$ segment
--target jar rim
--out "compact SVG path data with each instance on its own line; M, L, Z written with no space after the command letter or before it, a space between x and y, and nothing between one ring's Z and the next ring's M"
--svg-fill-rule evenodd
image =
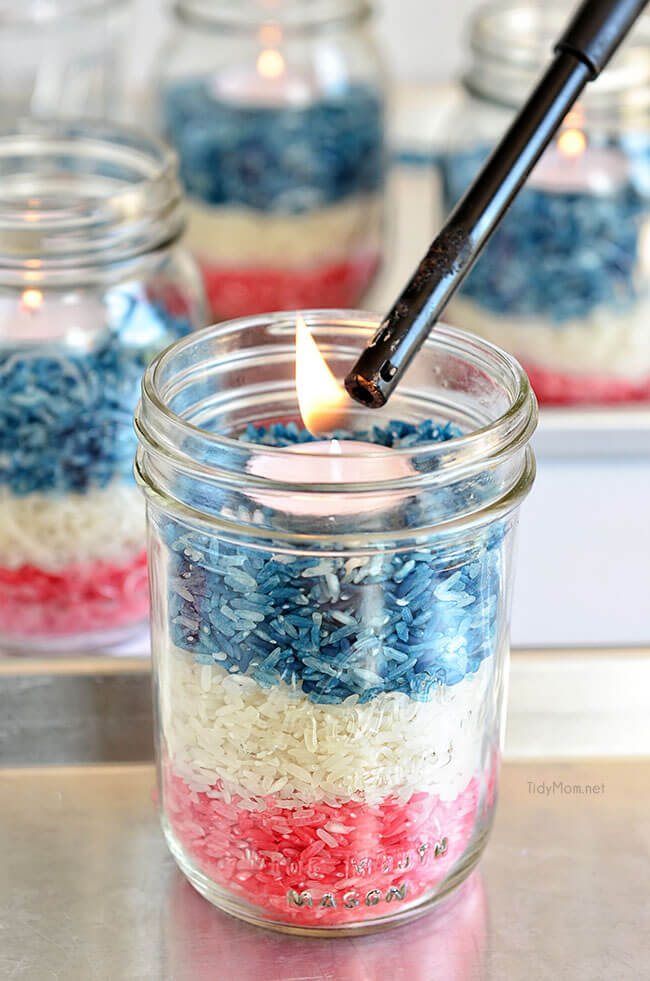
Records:
M14 0L0 0L0 28L30 25L44 26L54 24L58 25L62 20L91 16L98 16L106 12L126 7L130 0L46 0L30 0L17 5Z
M235 4L222 0L216 3L212 0L174 0L173 10L177 18L191 24L234 33L254 33L261 28L272 26L288 34L297 34L332 29L342 24L362 22L368 19L372 12L372 0L311 0L308 4L303 0L273 0L267 4L248 0Z
M426 469L396 478L349 481L333 484L309 484L250 473L249 464L251 457L262 452L287 463L289 474L296 454L288 447L262 445L205 430L172 411L169 398L178 392L178 381L161 382L176 358L183 366L178 378L188 378L191 348L203 345L210 350L233 334L253 327L284 330L287 336L295 330L296 312L285 312L220 323L197 331L158 354L146 370L142 384L142 397L136 411L135 424L140 443L136 463L136 476L143 486L152 488L146 472L146 459L149 453L189 476L221 485L254 487L264 492L342 496L407 491L433 487L496 467L518 454L526 459L514 485L487 506L471 514L474 521L499 509L511 510L529 488L534 470L531 453L527 446L537 422L537 405L524 370L514 358L476 335L445 325L438 325L424 347L431 352L439 351L465 358L469 364L504 375L509 391L508 406L486 425L444 441L423 441L415 446L392 448L377 446L376 452L349 452L345 457L354 463L370 456L427 461ZM381 320L376 315L360 311L320 310L300 312L309 328L349 329L352 338L371 336ZM457 527L461 519L436 522L435 531L445 527ZM233 343L228 353L239 359L247 357ZM328 452L315 452L310 457L329 457ZM395 541L395 531L386 536Z
M184 228L183 200L176 153L158 138L119 124L90 120L24 119L12 127L0 130L0 278L4 280L31 271L79 275L84 271L106 267L169 246L178 239Z
M562 0L549 0L542 5L532 0L489 0L475 11L470 21L469 42L475 61L465 77L465 82L472 91L504 105L519 105L551 58L553 46L566 26L568 14ZM650 15L646 14L639 19L630 35L600 77L588 87L582 100L595 108L610 104L628 92L636 105L639 99L638 87L650 86ZM508 82L504 83L504 72L508 74Z

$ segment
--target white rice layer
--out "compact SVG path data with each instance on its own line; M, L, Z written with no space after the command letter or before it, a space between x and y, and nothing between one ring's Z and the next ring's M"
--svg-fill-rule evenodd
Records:
M438 689L429 702L418 702L399 692L384 693L362 705L354 695L338 705L319 705L283 683L264 689L250 676L229 673L220 665L199 665L185 652L173 648L160 667L161 713L165 745L175 772L196 792L212 792L218 781L226 794L243 796L245 807L260 807L260 797L272 794L278 807L323 802L334 804L351 800L373 804L393 795L406 802L417 791L431 792L445 800L454 800L482 768L486 734L491 734L497 685L493 676L493 657L483 662L476 674L453 686Z
M628 312L617 314L604 308L597 309L588 317L556 324L538 316L525 318L500 316L489 312L472 300L462 297L454 300L449 308L448 320L458 326L472 331L513 354L525 363L548 370L579 374L594 374L628 379L643 378L650 373L650 302L639 303Z
M118 564L128 562L145 548L145 511L141 493L137 487L115 481L103 488L94 488L85 493L68 493L61 496L37 492L22 496L14 496L5 488L0 488L0 566L11 569L30 564L46 571L56 572L76 564L100 560Z
M267 213L243 207L215 207L190 201L188 207L189 223L186 242L200 259L228 267L255 266L276 268L295 267L301 268L324 262L342 260L377 251L381 242L382 216L382 196L376 194L351 196L334 205L298 214Z

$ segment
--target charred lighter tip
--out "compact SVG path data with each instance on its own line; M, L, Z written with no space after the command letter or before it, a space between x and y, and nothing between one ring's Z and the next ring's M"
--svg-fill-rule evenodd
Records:
M348 393L354 400L367 407L374 408L379 408L385 404L387 399L385 395L377 385L356 371L352 371L345 379L345 387Z

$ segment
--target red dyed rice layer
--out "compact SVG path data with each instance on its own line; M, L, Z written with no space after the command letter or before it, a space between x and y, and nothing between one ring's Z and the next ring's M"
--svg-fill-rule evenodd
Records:
M598 405L631 402L644 402L650 400L650 375L643 379L629 380L598 375L584 375L555 372L524 363L531 384L540 403L551 405Z
M13 636L54 636L73 635L116 627L145 619L148 613L148 593L146 551L143 550L127 564L121 565L99 561L75 565L56 573L50 573L29 565L13 570L0 568L0 631Z
M199 257L210 309L214 317L224 319L261 313L271 310L306 308L342 308L356 306L375 276L380 264L380 255L372 254L345 261L328 263L317 267L294 269L217 266Z
M220 792L217 798L193 791L166 764L164 779L164 810L171 831L192 860L217 885L234 892L275 919L307 925L331 925L398 912L402 904L409 904L440 884L468 847L480 812L484 817L493 803L496 766L487 779L487 803L480 801L482 780L474 778L454 802L444 802L429 793L415 793L406 804L391 796L375 806L348 801L337 807L325 803L291 809L277 807L270 796L263 811L246 810L237 796L228 802ZM295 894L293 904L289 899L291 889ZM311 907L304 895L306 891L311 898Z

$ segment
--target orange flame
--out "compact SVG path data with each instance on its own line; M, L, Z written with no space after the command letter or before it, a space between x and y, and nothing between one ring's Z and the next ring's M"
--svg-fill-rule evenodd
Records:
M583 153L586 148L586 139L584 133L578 129L571 128L563 131L560 135L557 142L558 148L561 153L568 157L576 157Z
M267 79L276 79L281 77L285 71L285 61L281 53L274 49L264 49L259 54L257 60L257 70L260 76Z
M21 299L21 304L26 311L33 312L39 309L43 301L43 295L41 291L37 289L27 289L23 291Z
M296 323L296 386L299 406L304 425L314 435L322 435L331 432L343 424L346 408L351 401L328 367L302 317L298 315Z

